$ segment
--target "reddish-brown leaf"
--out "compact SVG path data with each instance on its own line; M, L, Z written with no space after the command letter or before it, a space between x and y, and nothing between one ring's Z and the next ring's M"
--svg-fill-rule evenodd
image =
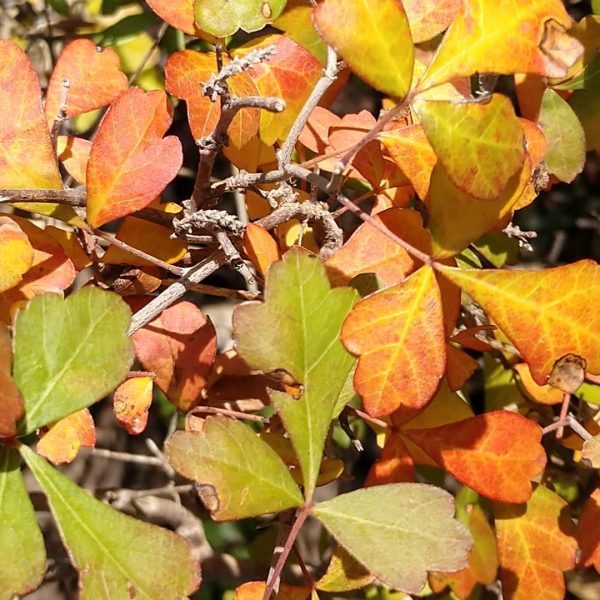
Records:
M600 522L600 488L597 488L590 496L585 505L579 519L577 531L577 537L581 551L580 563L584 566L593 566L599 574L600 572L600 528L598 525Z
M174 304L165 310L155 319L132 336L137 357L145 370L154 372L156 376L155 383L181 411L187 411L199 402L201 392L205 386L216 355L216 333L211 321L193 304L185 301ZM131 303L137 308L144 302L139 299L131 299Z
M16 422L23 416L23 399L19 389L12 378L11 374L12 364L12 343L10 334L8 328L0 323L0 438L9 438L15 436L17 432Z
M165 92L159 91L146 92L134 87L121 94L111 106L101 123L93 143L87 169L88 200L87 205L87 219L92 227L99 227L107 222L127 215L145 207L160 194L177 173L182 163L182 152L180 140L174 136L163 137L171 123L171 113Z
M49 128L59 114L64 97L63 80L67 80L69 85L66 97L66 116L71 117L105 106L110 103L122 92L128 88L127 77L120 69L120 58L114 50L97 46L89 39L78 39L65 46L57 61L50 80L46 97L45 113Z
M148 413L152 400L152 377L143 376L130 378L120 385L114 393L113 406L115 417L128 433L134 435L138 435L144 431L146 427L148 419Z
M545 452L540 443L542 431L536 423L520 415L506 411L497 411L473 417L454 423L431 429L403 430L403 434L429 454L438 464L464 484L485 496L501 502L519 503L527 501L531 494L531 479L542 471L546 462Z
M42 436L37 445L37 452L55 464L73 462L81 447L94 447L96 442L96 433L93 420L88 409L82 409L62 419L50 427L48 431Z
M423 407L431 400L439 385L446 363L441 295L433 270L429 267L424 267L400 284L369 296L355 305L342 328L342 341L348 350L359 357L354 379L355 390L362 396L365 410L373 416L389 415L402 404L415 408Z

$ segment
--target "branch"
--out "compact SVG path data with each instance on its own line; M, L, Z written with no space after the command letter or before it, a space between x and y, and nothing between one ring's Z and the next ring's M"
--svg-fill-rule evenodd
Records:
M75 189L60 189L54 190L46 189L42 190L28 189L0 189L0 204L20 202L25 203L42 203L46 202L76 206L85 206L87 196L87 192L85 188L77 188Z

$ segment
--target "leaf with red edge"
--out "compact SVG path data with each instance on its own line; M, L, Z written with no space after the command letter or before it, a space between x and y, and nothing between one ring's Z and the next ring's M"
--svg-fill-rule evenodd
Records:
M281 259L281 255L277 243L274 239L266 230L259 226L249 222L244 233L243 249L247 256L257 268L263 277L265 276L272 263Z
M184 50L170 55L165 68L165 83L167 91L178 98L186 101L190 127L195 140L212 134L220 118L221 112L219 101L215 102L203 94L202 84L207 82L211 76L217 74L217 62L215 53L202 53L191 50ZM234 147L241 148L257 134L259 125L259 109L246 108L239 111L233 119L228 129L228 136ZM254 83L247 73L241 72L227 79L230 92L236 97L258 96L259 93ZM224 56L224 65L230 61Z
M330 279L334 285L345 285L354 277L362 273L375 273L382 287L387 287L400 283L421 264L397 243L368 223L363 223L343 246L326 261L325 265ZM373 219L387 227L391 232L423 252L428 253L431 245L429 233L423 227L421 215L414 210L391 208L377 214Z
M80 184L86 185L86 172L92 145L92 141L72 136L59 136L57 143L57 150L58 158L61 162L69 174Z
M600 291L600 267L592 260L583 260L572 264L542 271L506 270L482 270L441 268L443 274L470 295L490 316L494 322L517 348L529 366L534 380L541 385L545 384L556 361L569 353L583 357L587 362L587 372L600 375L600 314L596 309L595 299Z
M421 120L424 131L448 177L463 192L477 198L492 200L500 197L511 177L521 170L525 157L523 129L507 96L495 93L489 100L475 103L455 103L444 101L421 101L415 107Z
M470 76L476 73L497 73L501 74L530 73L550 77L563 77L567 75L567 71L581 56L583 48L577 40L564 32L571 27L572 22L561 0L533 0L526 2L515 0L499 2L495 0L472 0L462 4L460 12L448 30L434 58L424 76L417 85L418 90L428 89L462 76ZM514 42L508 52L506 40Z
M10 334L8 328L0 323L0 439L14 437L17 432L17 428L16 424L23 414L23 399L20 391L13 379L11 375L12 363L12 343Z
M66 45L59 57L51 76L46 97L45 112L49 128L59 114L66 93L66 116L70 118L107 105L128 87L127 77L120 69L120 58L114 50L97 46L89 39L78 39ZM63 90L63 80L68 81L68 90Z
M62 183L55 161L48 128L45 119L41 102L41 89L34 69L27 56L13 40L0 40L0 105L2 109L0 116L0 189L62 189Z
M146 92L134 87L121 94L111 106L101 122L93 143L87 168L87 220L92 227L98 227L108 222L144 208L158 196L177 173L182 163L182 152L180 140L174 136L163 137L171 123L171 113L165 92L159 91Z
M268 146L285 139L293 123L322 74L322 67L318 60L306 50L285 36L274 34L252 40L236 50L235 55L244 55L252 50L275 45L276 51L271 57L246 71L254 81L261 96L270 96L282 98L286 101L286 109L279 114L263 110L260 115L260 138Z
M148 419L148 413L152 400L152 378L147 376L130 378L120 385L114 393L113 403L114 413L116 418L129 434L134 435L138 435L144 431L146 427Z
M460 10L461 0L401 0L408 19L412 36L414 43L420 43L428 40L434 37L443 31L449 26Z
M373 464L364 483L364 487L393 483L410 482L415 481L414 462L401 436L396 433L392 432L387 437L380 456L377 461Z
M187 411L198 403L216 356L216 333L212 322L191 302L183 301L171 305L147 325L132 336L136 355L145 370L156 373L155 383L181 411ZM138 310L143 303L143 299L138 298L129 300Z
M357 303L343 325L341 337L343 343L348 350L359 357L354 379L355 390L362 396L365 409L372 416L388 415L402 405L418 408L425 406L435 394L444 371L446 362L441 295L432 267L423 267L402 283L371 295Z
M575 527L569 516L568 504L561 497L539 484L526 506L512 506L504 504L495 504L494 510L497 539L498 556L500 565L499 575L502 583L503 595L506 600L529 600L535 598L544 598L544 600L564 600L565 588L563 572L574 568L577 549L577 543L574 537Z
M501 502L519 503L527 501L531 494L531 479L542 471L546 463L546 454L541 444L542 430L536 423L520 415L506 411L495 411L431 429L403 429L403 434L425 451L443 468L463 483L485 496Z
M394 97L403 97L409 90L412 78L414 62L414 51L408 19L401 2L394 0L358 0L351 2L344 0L326 0L315 7L313 15L316 28L328 44L335 48L356 74L379 91Z
M600 572L600 529L597 524L600 523L600 488L597 488L590 496L586 502L579 519L577 530L577 537L581 551L580 563L584 566L593 566L599 574Z
M16 285L21 281L24 274L29 270L33 263L34 251L29 241L27 236L15 221L6 216L0 216L0 294Z
M48 431L42 436L37 445L37 452L55 464L72 462L76 457L81 447L94 447L96 442L96 433L93 419L88 409L83 409L72 414L51 425Z

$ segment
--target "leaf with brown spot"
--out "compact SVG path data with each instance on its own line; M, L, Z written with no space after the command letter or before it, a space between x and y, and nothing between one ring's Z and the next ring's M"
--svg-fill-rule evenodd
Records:
M138 435L144 431L146 427L148 419L148 413L152 400L152 377L143 376L130 378L120 385L114 392L113 403L114 414L120 425L124 427L129 434L134 435Z

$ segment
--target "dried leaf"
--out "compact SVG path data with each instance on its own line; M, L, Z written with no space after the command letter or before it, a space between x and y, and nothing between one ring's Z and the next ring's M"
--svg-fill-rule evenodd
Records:
M592 438L584 441L581 456L582 462L588 466L595 469L600 469L600 435L597 435Z

